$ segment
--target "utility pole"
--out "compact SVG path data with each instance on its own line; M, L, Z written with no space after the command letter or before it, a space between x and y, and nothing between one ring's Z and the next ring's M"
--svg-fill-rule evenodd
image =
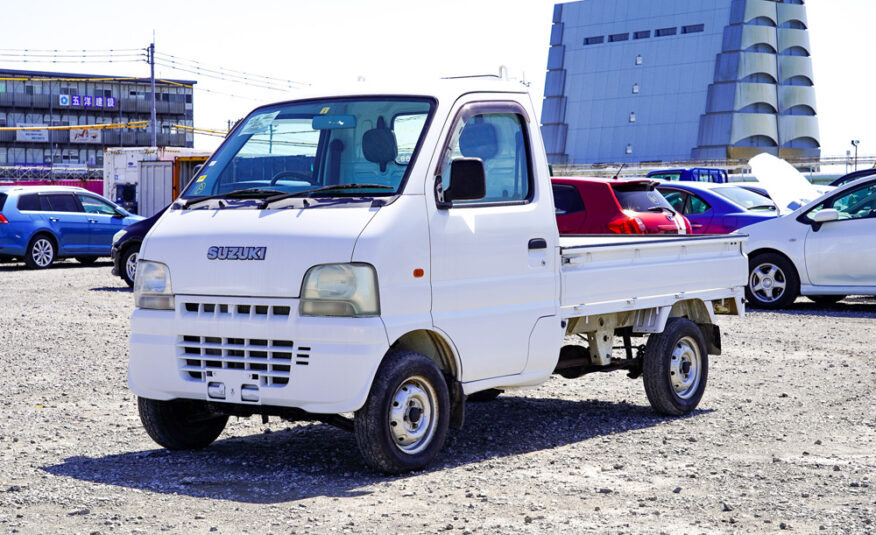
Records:
M858 169L857 161L858 157L858 146L860 142L860 140L853 140L852 139L851 144L854 148L855 152L854 161L854 171L857 171Z
M151 117L150 121L151 139L151 147L157 147L156 118L156 106L155 83L155 42L154 31L153 33L153 40L148 49L148 60L150 64L151 103Z

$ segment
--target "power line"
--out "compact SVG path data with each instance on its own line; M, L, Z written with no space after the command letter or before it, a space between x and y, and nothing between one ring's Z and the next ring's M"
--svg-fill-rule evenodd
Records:
M283 92L285 92L289 89L297 89L294 87L285 88L255 83L252 81L245 81L218 75L210 74L197 70L186 69L179 66L156 61L156 65L179 71L219 80L265 89Z
M71 53L73 52L86 53L103 53L110 52L108 53L123 52L142 52L143 48L121 49L22 49L0 48L0 52L22 52L26 53L37 52Z
M240 77L245 79L254 78L258 78L267 83L269 81L293 85L309 86L309 83L279 78L271 76L257 74L204 63L196 60L192 60L169 54L160 53L156 53L162 60L181 65L185 67L196 68L211 72L231 75L242 75Z

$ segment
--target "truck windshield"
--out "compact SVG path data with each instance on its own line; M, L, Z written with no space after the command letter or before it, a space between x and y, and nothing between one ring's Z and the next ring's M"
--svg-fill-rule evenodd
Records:
M404 182L434 108L434 101L425 98L403 97L362 98L313 100L269 106L253 111L228 138L192 181L181 197L188 199L228 194L243 190L270 195L314 191L313 196L382 196L397 194Z

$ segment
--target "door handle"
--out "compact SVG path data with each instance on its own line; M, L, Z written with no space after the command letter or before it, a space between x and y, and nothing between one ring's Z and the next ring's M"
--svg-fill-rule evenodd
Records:
M99 222L97 220L89 219L89 221L88 219L89 223L95 223Z
M703 228L704 225L700 224L698 224L692 223L691 225L692 229L698 229Z
M59 218L54 217L50 217L48 218L50 222L58 222L59 220Z
M547 245L546 240L542 238L534 238L529 240L528 245L528 250L542 249L546 249Z

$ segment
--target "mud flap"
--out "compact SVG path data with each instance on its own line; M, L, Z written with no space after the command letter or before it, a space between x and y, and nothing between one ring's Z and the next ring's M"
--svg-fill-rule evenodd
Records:
M697 324L701 331L706 341L708 355L721 355L721 338L719 326L712 324Z
M466 397L461 382L450 376L445 376L451 401L449 426L454 429L462 429L465 417L465 407Z

